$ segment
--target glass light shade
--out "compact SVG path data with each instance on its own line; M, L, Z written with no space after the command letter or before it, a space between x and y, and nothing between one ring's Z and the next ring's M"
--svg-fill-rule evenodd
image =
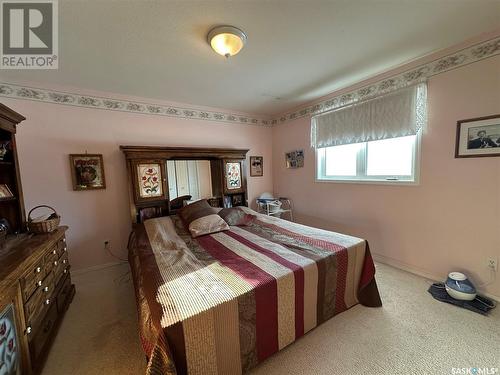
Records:
M244 45L247 39L246 34L242 31L234 27L230 26L222 26L214 28L210 31L207 38L209 43L215 52L223 56L228 57L233 56L240 52Z

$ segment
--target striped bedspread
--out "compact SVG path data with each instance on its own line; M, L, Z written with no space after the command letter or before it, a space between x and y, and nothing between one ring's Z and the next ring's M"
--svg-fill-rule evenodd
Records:
M147 374L242 374L293 342L324 321L360 302L368 306L381 306L374 277L375 271L366 241L349 236L313 228L258 214L246 208L256 217L246 226L231 226L230 230L192 239L177 216L150 219L135 229L129 245L129 256L137 297L142 345L149 360Z

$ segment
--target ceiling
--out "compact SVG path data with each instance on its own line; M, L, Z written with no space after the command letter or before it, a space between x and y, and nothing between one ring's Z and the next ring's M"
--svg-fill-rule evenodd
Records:
M11 82L31 82L41 84L54 84L203 106L208 106L261 115L276 115L379 72L494 29L500 26L500 0L386 0L329 1L241 0L166 1L126 0L59 0L59 69L52 71L0 71L0 80ZM214 25L231 24L244 30L248 36L247 44L240 54L228 60L214 53L206 41L206 34Z

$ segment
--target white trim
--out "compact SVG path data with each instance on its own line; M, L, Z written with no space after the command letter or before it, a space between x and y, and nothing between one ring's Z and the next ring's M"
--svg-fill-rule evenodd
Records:
M85 268L78 269L74 270L71 270L71 274L74 276L77 276L85 274L89 272L99 271L100 270L105 269L116 266L121 265L128 263L129 262L123 261L119 262L113 262L102 264L97 265Z
M372 252L371 253L374 261L380 263L399 269L435 282L442 282L446 279L446 275L440 275L440 276L430 273L429 272L415 267L399 260L379 254ZM500 296L496 296L492 294L479 290L480 294L500 302Z

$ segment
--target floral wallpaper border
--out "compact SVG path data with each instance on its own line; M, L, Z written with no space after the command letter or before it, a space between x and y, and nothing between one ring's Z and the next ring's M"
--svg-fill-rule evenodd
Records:
M271 125L275 125L306 116L312 116L362 100L377 96L424 80L432 76L500 54L500 37L469 47L449 55L391 77L381 80L377 82L347 93L318 102L289 113L286 113L270 121Z
M23 86L7 83L0 82L0 96L11 98L28 100L90 108L146 114L191 119L226 122L231 123L265 126L270 126L270 120L266 118L260 118L243 115L221 112L210 111L191 108L186 108L118 99L77 94L46 89Z
M377 96L424 80L432 76L500 54L500 37L477 44L396 75L347 93L308 105L292 112L286 113L274 119L227 113L133 101L85 95L24 86L0 82L0 96L18 99L22 99L91 108L183 118L263 126L271 126L283 123L306 116L312 116L362 100Z

